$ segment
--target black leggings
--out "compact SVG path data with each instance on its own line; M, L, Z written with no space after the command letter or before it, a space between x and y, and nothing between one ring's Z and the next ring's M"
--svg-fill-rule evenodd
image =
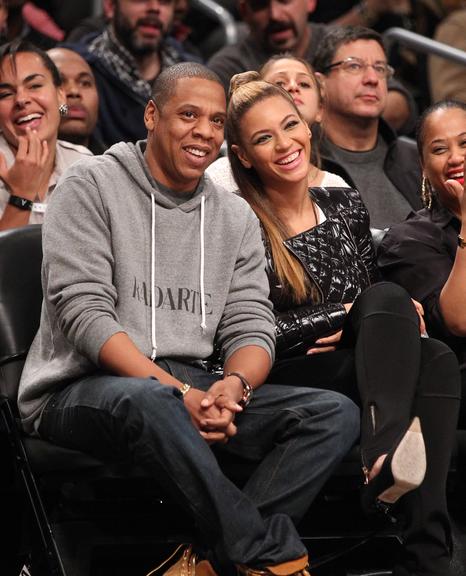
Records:
M268 381L293 384L306 382L309 386L340 391L358 403L362 410L360 444L363 461L369 468L379 456L388 452L403 434L414 416L420 417L427 453L427 473L420 488L406 495L400 502L406 521L404 533L405 557L402 566L396 567L395 574L404 575L447 576L449 572L451 534L446 504L446 482L457 423L460 400L460 378L457 360L452 351L441 342L431 339L420 338L418 317L411 300L404 289L392 283L381 282L365 290L356 300L345 322L341 344L337 351L276 361Z

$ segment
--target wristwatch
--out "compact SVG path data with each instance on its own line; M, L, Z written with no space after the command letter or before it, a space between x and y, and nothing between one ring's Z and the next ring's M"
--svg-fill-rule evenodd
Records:
M33 207L33 202L30 200L14 195L10 195L8 202L9 204L14 206L22 210L31 211Z
M243 387L243 393L242 398L237 402L241 407L246 408L249 404L252 398L253 393L253 389L245 377L241 374L237 372L230 372L226 374L226 377L232 376L236 376L241 382Z
M458 244L459 248L464 249L466 246L466 240L460 235L458 235Z

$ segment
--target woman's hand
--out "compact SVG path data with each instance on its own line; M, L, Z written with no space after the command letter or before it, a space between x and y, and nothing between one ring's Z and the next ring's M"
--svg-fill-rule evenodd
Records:
M342 334L342 329L332 335L318 339L315 343L319 347L312 347L307 351L306 355L312 355L317 353L330 352L336 350L336 346L339 342L341 338ZM345 303L344 306L347 314L349 312L353 304L354 303Z
M48 144L45 140L41 141L36 131L28 131L26 136L18 136L18 147L15 160L12 166L8 169L4 155L0 153L0 177L5 183L11 194L34 201L37 194L46 189L48 184L49 176L45 169L49 154Z
M308 350L306 354L311 355L319 353L335 351L336 349L336 344L340 341L342 334L342 329L334 334L330 335L330 336L319 339L314 343L320 347L313 347Z
M412 299L412 301L414 305L419 318L420 327L420 331L421 335L427 335L427 333L424 318L424 310L422 304L414 299Z
M466 180L464 180L463 184L454 179L448 179L445 184L453 198L456 198L458 204L459 211L459 215L461 222L464 228L466 225ZM464 170L466 170L466 158L465 156L464 165Z
M442 289L439 300L440 309L446 325L451 333L462 338L466 338L466 248L458 246L454 262L449 276L445 284ZM453 179L446 180L446 186L453 200L457 204L450 208L460 220L461 224L459 234L464 240L466 237L466 182L461 183ZM464 170L466 170L466 156L464 162Z

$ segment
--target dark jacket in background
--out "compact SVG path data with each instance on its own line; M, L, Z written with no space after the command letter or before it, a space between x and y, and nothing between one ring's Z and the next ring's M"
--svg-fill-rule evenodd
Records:
M384 278L397 283L404 287L414 299L420 301L424 308L426 327L429 335L447 343L456 353L462 369L466 369L466 339L453 335L445 325L439 303L440 295L451 271L458 247L457 240L460 229L460 221L440 204L434 202L432 210L424 209L412 214L406 221L391 228L384 238L378 252L378 264Z
M398 136L383 119L379 119L379 134L388 145L388 151L385 159L384 170L385 174L405 198L414 211L422 209L421 190L421 170L417 148L415 141L404 136ZM323 133L319 139L322 164L323 169L337 174L344 178L351 186L356 187L353 179L346 169L342 167L334 156Z

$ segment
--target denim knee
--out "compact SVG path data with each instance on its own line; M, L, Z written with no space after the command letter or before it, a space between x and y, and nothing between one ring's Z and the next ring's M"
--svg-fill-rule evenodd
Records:
M184 407L180 399L182 394L174 387L160 384L156 379L150 378L143 379L137 378L124 378L126 386L123 388L112 409L113 416L118 420L123 422L126 427L129 421L132 424L143 424L147 418L149 422L158 421L164 418L164 415L173 411L173 407Z
M360 435L360 411L357 405L351 399L344 395L337 392L329 391L324 391L322 399L328 401L332 406L332 412L333 418L331 422L331 429L336 441L335 448L344 456L358 440Z
M336 421L340 429L340 434L351 448L359 438L360 434L360 408L349 398L342 394L337 394L337 401L339 406L340 418Z

